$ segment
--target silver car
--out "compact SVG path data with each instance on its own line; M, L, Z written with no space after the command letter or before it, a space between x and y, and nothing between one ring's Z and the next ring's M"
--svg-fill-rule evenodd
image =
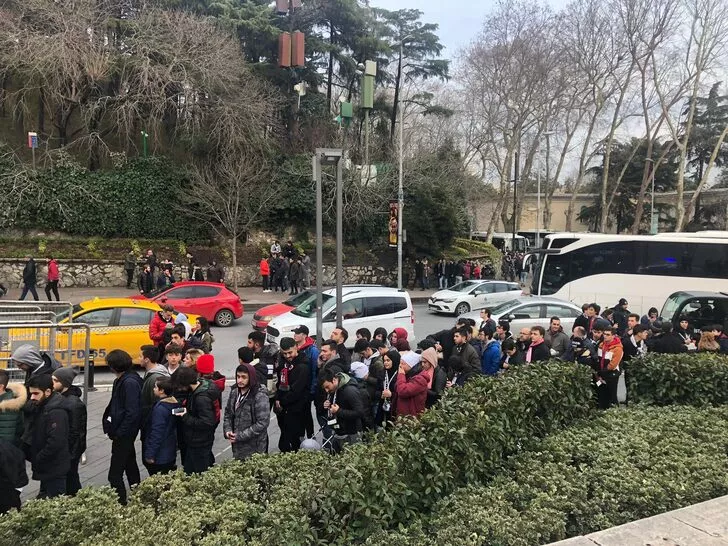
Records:
M492 318L497 322L501 319L510 320L510 331L514 333L523 328L528 328L538 325L548 329L551 317L559 317L564 332L570 335L575 319L583 313L580 307L570 302L551 297L533 296L522 296L490 308ZM477 325L481 324L480 311L465 314L460 317L474 319Z

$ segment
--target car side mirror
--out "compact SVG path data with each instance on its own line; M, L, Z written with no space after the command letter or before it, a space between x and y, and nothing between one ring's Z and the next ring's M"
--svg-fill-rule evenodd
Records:
M508 318L509 318L509 321L512 321L516 319L516 315L514 314L510 314Z

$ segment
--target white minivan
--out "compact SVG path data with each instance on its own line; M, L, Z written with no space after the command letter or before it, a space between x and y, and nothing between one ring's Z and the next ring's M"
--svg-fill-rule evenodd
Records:
M347 347L353 347L356 341L355 332L361 328L368 328L372 334L377 327L384 327L388 333L398 327L405 328L408 333L408 340L413 348L415 343L414 324L414 311L408 291L373 285L358 285L356 286L344 286L342 292L342 304L343 327L348 331ZM316 292L309 297L292 310L276 317L270 321L266 329L268 341L278 343L282 337L293 337L293 330L300 325L307 326L313 338L316 333ZM328 339L336 326L336 289L330 289L323 292L323 322L322 333L324 339Z

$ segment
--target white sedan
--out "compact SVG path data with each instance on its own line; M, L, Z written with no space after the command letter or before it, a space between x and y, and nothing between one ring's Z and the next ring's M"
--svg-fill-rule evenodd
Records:
M510 321L510 330L515 336L521 328L528 328L538 325L548 329L551 317L556 317L560 319L563 330L567 335L571 335L573 324L577 317L582 314L581 308L570 302L551 297L531 296L521 296L491 308L491 317L497 322L502 319ZM479 312L467 313L461 317L474 319L477 326L482 322Z
M510 300L522 293L519 283L502 281L486 280L468 280L455 285L448 289L438 291L431 296L428 302L428 310L433 312L453 314L457 316L475 310L496 305L502 302Z

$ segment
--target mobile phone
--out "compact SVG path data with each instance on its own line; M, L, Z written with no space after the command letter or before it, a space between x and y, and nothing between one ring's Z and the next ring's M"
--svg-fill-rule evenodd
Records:
M171 410L173 415L181 415L185 413L185 408L181 407L177 407L179 408L174 408Z

